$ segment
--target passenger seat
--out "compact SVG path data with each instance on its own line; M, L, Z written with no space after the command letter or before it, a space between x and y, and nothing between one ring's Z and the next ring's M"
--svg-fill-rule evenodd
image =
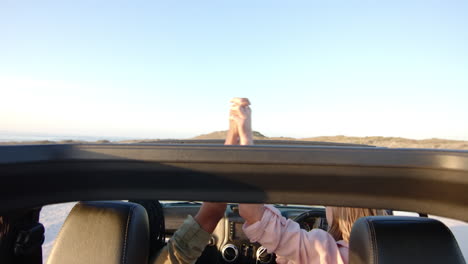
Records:
M350 238L349 259L349 264L392 264L396 263L403 264L426 263L424 264L437 263L466 263L457 243L452 233L444 224L437 220L428 218L418 217L388 216L374 216L372 217L364 217L357 220L352 229Z
M149 260L149 230L148 217L145 209L140 205L132 203L115 201L99 202L81 202L75 205L66 220L58 236L47 263L50 264L95 264L147 264Z

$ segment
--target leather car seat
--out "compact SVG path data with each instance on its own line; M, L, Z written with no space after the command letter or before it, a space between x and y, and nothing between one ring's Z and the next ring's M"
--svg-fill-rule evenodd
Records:
M418 217L376 216L371 217L364 217L357 220L353 226L350 237L349 260L349 264L381 264L398 263L402 264L407 263L465 263L464 258L454 237L450 230L442 223L434 219Z
M126 202L108 201L103 202L80 202L75 205L66 220L57 238L54 246L48 260L47 264L61 264L65 263L70 264L96 263L103 264L136 264L143 263L147 264L149 260L149 230L148 217L145 209L140 205Z

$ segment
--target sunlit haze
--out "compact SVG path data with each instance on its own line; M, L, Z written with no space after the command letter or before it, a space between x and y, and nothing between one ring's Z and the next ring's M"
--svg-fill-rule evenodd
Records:
M2 133L100 136L138 138L186 138L209 132L227 129L228 102L231 97L248 97L252 103L254 129L268 136L304 137L342 135L353 136L391 136L421 139L425 138L468 139L468 1L278 1L272 0L246 1L96 1L92 0L74 1L20 1L0 1L0 129Z

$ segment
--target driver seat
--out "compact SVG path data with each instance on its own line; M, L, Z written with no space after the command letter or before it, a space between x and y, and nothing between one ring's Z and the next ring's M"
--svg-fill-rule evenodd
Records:
M149 260L149 228L148 217L145 209L141 205L132 203L116 201L101 202L80 202L75 205L66 220L57 238L47 263L50 264L81 264L86 263L92 264L96 263L103 264L141 264L147 264Z
M434 219L418 217L388 216L374 216L359 218L353 226L351 233L349 246L349 264L382 264L399 263L403 264L408 263L465 263L464 258L454 237L450 230L441 222Z

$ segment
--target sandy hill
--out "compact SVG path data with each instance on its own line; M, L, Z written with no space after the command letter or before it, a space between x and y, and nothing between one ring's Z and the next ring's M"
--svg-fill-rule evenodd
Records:
M194 137L193 139L225 139L227 134L227 131L217 131L207 134L205 134ZM270 139L268 138L259 132L257 131L253 131L254 139Z
M435 138L431 139L418 140L396 137L380 137L376 136L372 137L349 137L340 135L338 136L327 136L303 138L277 137L268 137L259 132L255 131L254 134L254 139L277 140L290 140L313 141L327 142L344 143L360 144L394 148L424 148L447 149L455 149L468 150L468 141L463 141L440 139ZM217 131L208 134L204 134L193 138L194 139L221 139L225 138L227 131Z
M381 137L377 136L369 137L351 137L339 135L337 136L327 136L303 138L279 137L268 137L257 131L254 131L254 140L280 140L330 142L338 143L359 144L395 148L423 148L446 149L451 149L468 150L468 141L463 141L440 139L435 138L431 139L418 140L396 137ZM77 144L92 143L96 144L117 143L156 143L160 142L160 139L149 139L145 140L135 140L115 141L102 140L94 142L90 142L73 140L51 141L40 141L18 142L0 142L0 145L29 144ZM227 131L218 131L197 136L191 139L207 140L205 139L223 139L226 137Z

